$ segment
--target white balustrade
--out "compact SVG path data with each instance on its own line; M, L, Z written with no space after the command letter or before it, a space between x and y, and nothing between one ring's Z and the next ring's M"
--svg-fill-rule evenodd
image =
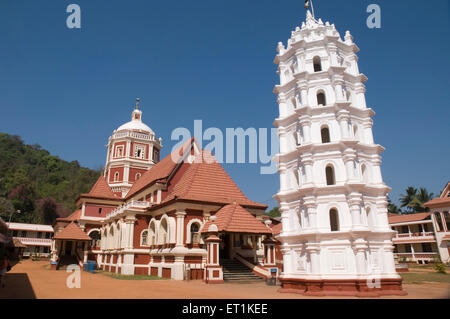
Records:
M107 213L106 219L109 219L114 217L122 213L126 210L132 207L135 208L145 208L149 207L153 205L153 203L145 201L140 201L132 200L120 206L111 211L108 215Z

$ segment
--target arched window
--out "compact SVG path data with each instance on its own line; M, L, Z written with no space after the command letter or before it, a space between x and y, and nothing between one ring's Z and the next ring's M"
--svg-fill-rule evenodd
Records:
M294 131L293 135L294 137L295 142L297 146L301 144L300 142L299 133L298 131Z
M98 247L100 246L101 236L100 232L98 230L94 230L89 233L89 237L91 238L91 247Z
M168 220L164 219L161 221L159 234L160 238L160 244L164 245L168 242L167 237L168 239L168 228L167 221Z
M105 241L107 237L107 233L106 230L107 229L103 230L102 234L100 246L102 250L106 249L106 243Z
M108 249L113 249L114 247L114 231L113 226L111 226L108 240Z
M115 172L114 177L114 182L120 181L119 180L119 172Z
M337 210L333 208L334 209L331 209L329 213L330 217L330 227L331 231L339 231L339 219Z
M295 109L299 106L297 106L297 101L295 97L294 96L291 100L291 103L294 109Z
M330 165L326 167L326 179L327 185L335 185L335 176L333 167Z
M140 242L140 246L148 246L148 230L144 230L143 232L142 230Z
M300 186L300 180L299 169L297 168L298 169L294 169L294 173L296 184L296 186Z
M326 100L325 93L323 91L319 91L317 94L317 102L318 106L325 106L326 104Z
M292 65L291 63L290 69L293 75L294 74L296 73L295 70L295 66L294 62L295 64L295 60Z
M444 231L443 222L442 224L441 214L440 212L436 212L435 214L435 218L437 223L438 229L436 230L440 232Z
M200 242L200 235L199 231L200 227L199 227L198 223L192 223L190 228L191 238L191 243L194 244L199 244Z
M153 221L150 225L149 240L150 245L155 245L156 243L156 233L155 224Z
M121 225L119 222L116 226L116 233L117 233L116 237L116 241L115 248L121 248L122 244L122 238Z
M135 177L135 181L136 181L141 177L141 173L136 173Z
M321 60L319 56L315 56L313 59L314 72L318 72L322 71Z
M448 231L450 231L450 213L448 211L444 211L446 212L443 212L444 216L444 218L447 228Z
M321 129L321 133L322 143L330 143L330 137L329 128L326 126Z
M372 219L372 216L370 207L368 207L367 206L366 211L367 224L369 228L372 228L374 223Z
M366 183L368 182L367 169L365 164L364 164L361 166L362 180L365 184Z
M359 140L358 133L358 127L355 123L355 125L353 125L353 133L355 140Z

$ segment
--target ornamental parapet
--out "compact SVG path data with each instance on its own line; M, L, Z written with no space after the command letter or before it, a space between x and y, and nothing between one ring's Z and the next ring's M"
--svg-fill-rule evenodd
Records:
M106 215L105 221L108 221L124 213L128 210L144 210L150 207L155 204L150 202L144 201L138 201L132 200L118 207Z

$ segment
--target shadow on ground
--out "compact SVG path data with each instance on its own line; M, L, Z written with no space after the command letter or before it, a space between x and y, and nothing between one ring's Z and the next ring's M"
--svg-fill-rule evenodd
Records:
M27 274L25 273L7 273L5 280L6 285L4 288L0 287L0 299L37 299Z

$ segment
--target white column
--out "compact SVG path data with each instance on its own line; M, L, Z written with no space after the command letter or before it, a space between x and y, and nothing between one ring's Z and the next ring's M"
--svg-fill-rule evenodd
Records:
M344 110L342 110L338 112L337 120L338 120L340 126L341 138L341 139L345 139L349 138L348 122L349 116Z
M367 265L365 252L367 251L368 245L367 247L367 242L362 239L357 239L355 245L355 251L356 263L357 273L359 274L363 274L367 273Z
M317 230L318 226L317 215L317 207L315 202L313 198L304 198L304 205L305 205L307 209L308 229L315 230Z
M316 243L307 243L306 245L306 249L308 252L310 256L311 268L311 272L314 276L320 273L320 246Z
M88 241L84 242L84 251L83 262L86 263L88 258L88 242L86 242Z
M176 225L177 229L176 238L176 246L184 246L184 221L186 214L186 212L182 211L177 211L175 215L176 215Z
M305 172L306 182L305 184L312 184L314 180L312 165L313 163L312 159L311 154L304 154L304 156L301 161L305 168Z
M362 227L361 218L361 203L362 199L360 194L350 194L348 203L350 208L352 219L352 229L359 229Z
M125 217L126 233L126 237L125 248L128 249L133 249L134 230L134 226L136 219L134 215L129 215Z
M309 117L302 117L300 120L299 124L302 126L302 130L304 135L304 144L307 144L312 142L311 137L311 121Z
M345 164L347 176L347 181L356 181L357 179L357 175L354 169L356 156L354 151L349 149L348 149L344 151L344 153L343 160Z

